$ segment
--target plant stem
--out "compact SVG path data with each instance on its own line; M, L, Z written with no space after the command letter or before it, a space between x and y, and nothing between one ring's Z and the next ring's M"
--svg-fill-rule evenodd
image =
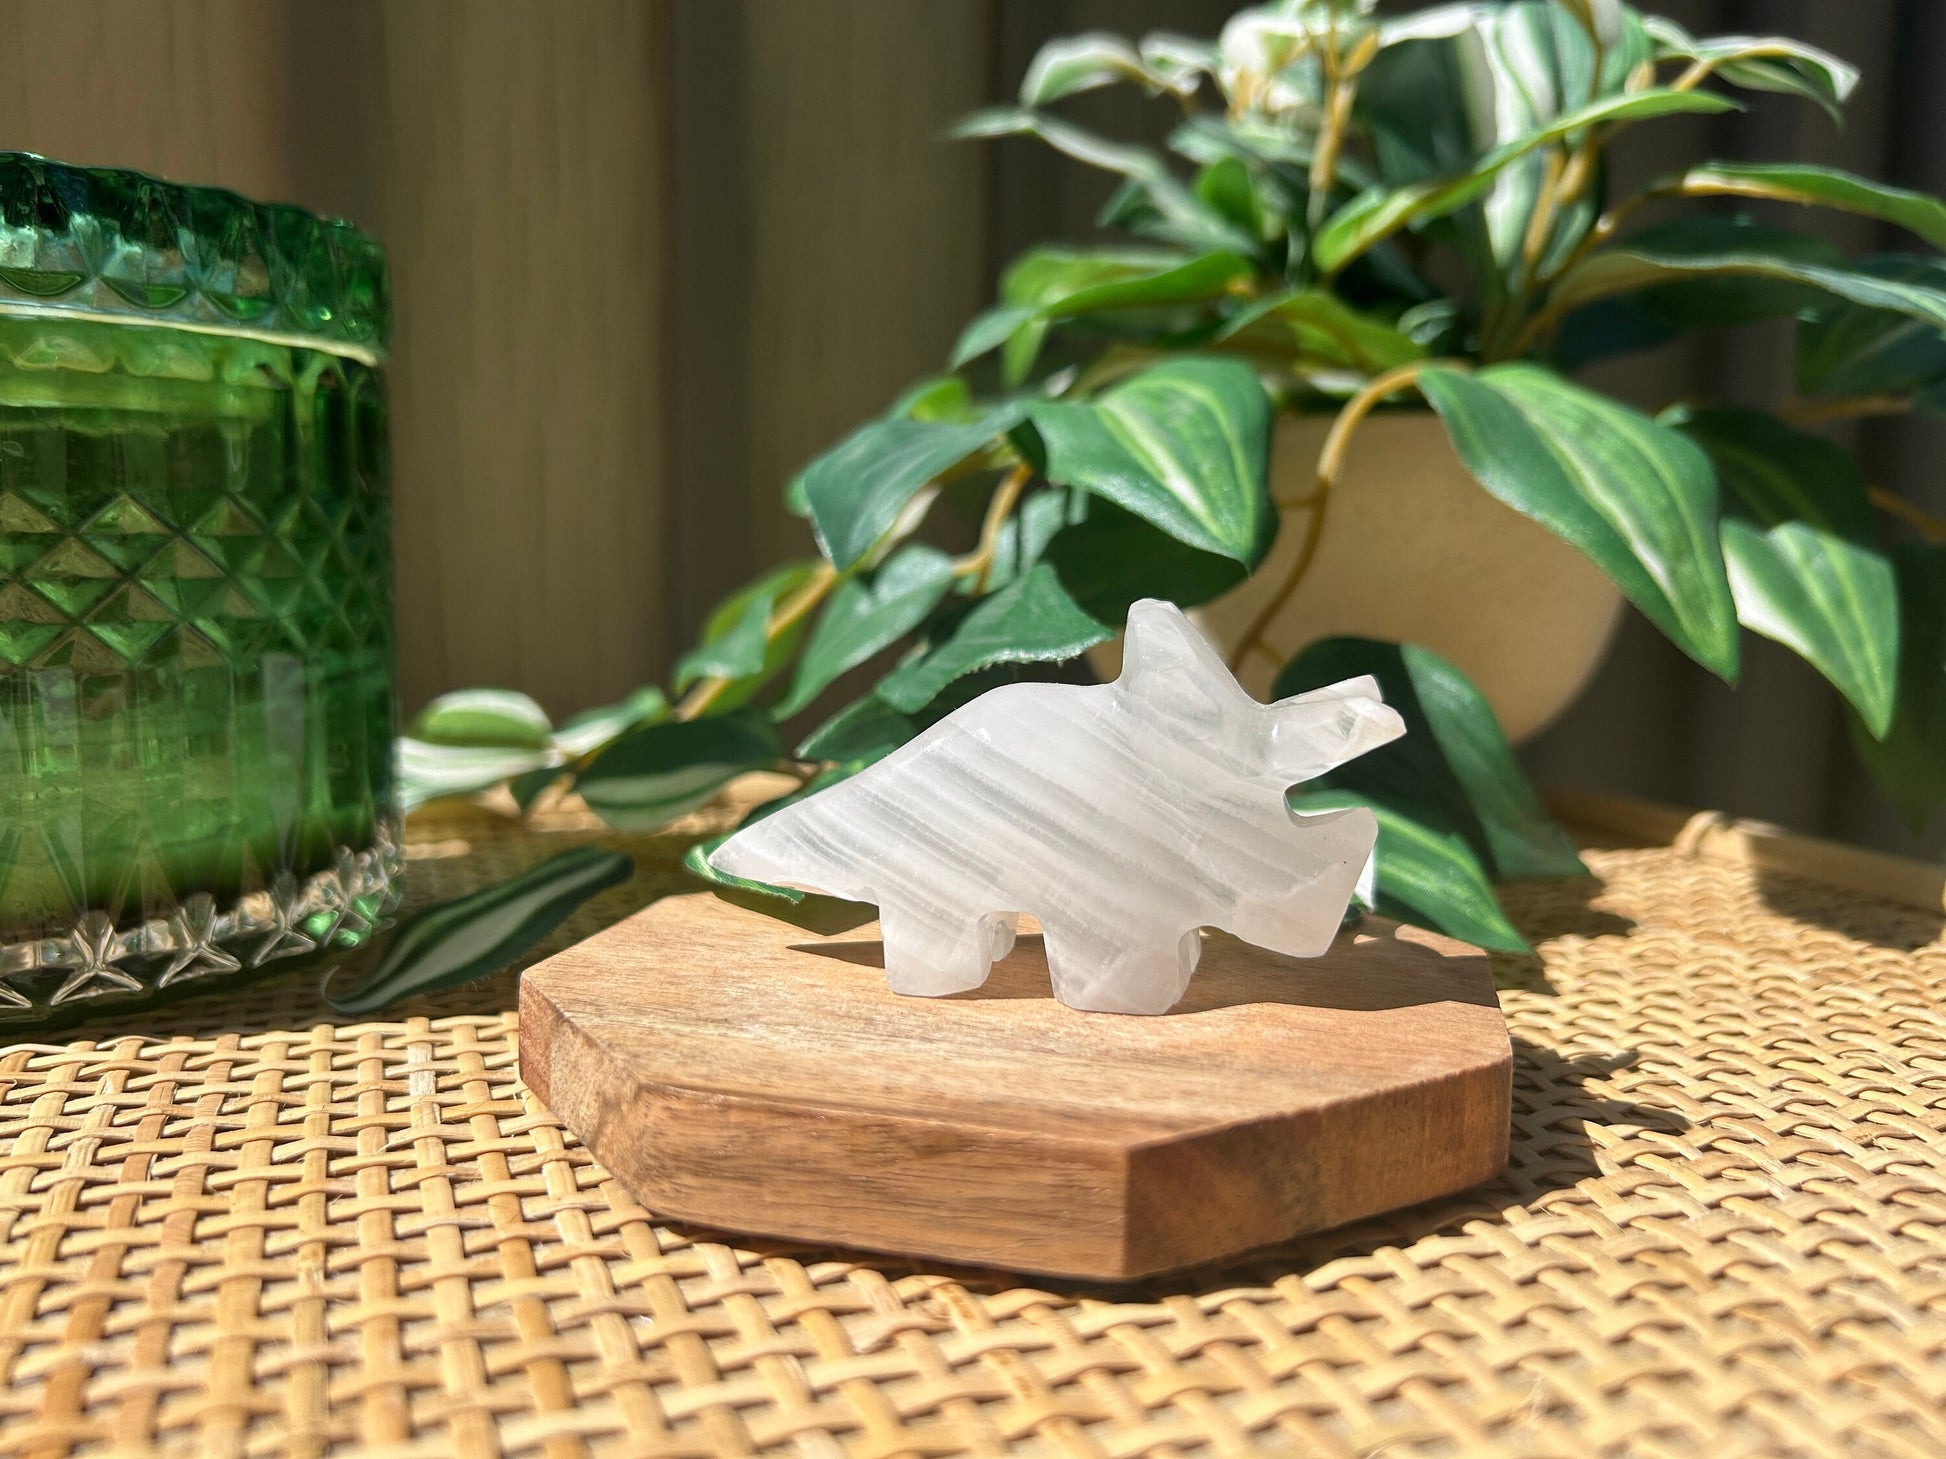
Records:
M975 593L983 591L991 571L1000 532L1032 475L1031 467L1022 462L1011 469L996 488L988 504L978 544L974 551L955 561L952 568L955 576L973 576Z
M1671 85L1671 89L1682 91L1691 90L1710 75L1714 68L1714 61L1699 59L1692 62Z
M774 608L766 624L765 641L766 647L810 613L828 594L840 578L838 570L828 562L823 562L803 584ZM702 680L694 685L676 708L673 717L680 721L692 720L702 715L733 681L726 677L717 676Z
M1522 242L1521 260L1525 274L1531 279L1538 270L1559 204L1558 192L1567 166L1564 153L1558 148L1547 151L1544 164L1544 173Z
M1905 414L1911 412L1912 404L1908 397L1889 394L1872 394L1820 401L1799 399L1788 400L1778 407L1778 416L1794 426L1808 426L1835 421Z
M1345 134L1349 125L1356 84L1338 52L1338 32L1334 14L1322 45L1313 37L1313 46L1318 52L1326 83L1324 112L1308 176L1307 223L1309 231L1314 233L1324 220Z
M1168 357L1168 352L1116 343L1109 346L1086 367L1064 394L1069 398L1086 398L1114 381Z
M1710 59L1695 59L1671 85L1673 90L1684 91L1692 90L1711 75L1723 60L1732 59L1742 60L1754 58L1789 58L1793 53L1786 47L1756 45L1740 50L1732 57L1727 56Z
M1868 489L1869 499L1874 506L1890 515L1900 518L1915 528L1927 541L1936 545L1946 545L1946 521L1881 487L1873 486Z
M1562 162L1560 152L1549 154L1548 168L1522 244L1520 291L1516 307L1506 318L1520 319L1533 294L1581 258L1599 232L1604 238L1603 223L1608 222L1607 233L1627 210L1619 208L1595 222L1560 264L1552 269L1544 269L1546 253L1561 211L1577 202L1593 177L1597 150L1595 129L1591 127L1578 147ZM1517 355L1528 334L1523 326L1510 353ZM1490 339L1498 340L1498 327Z
M1593 249L1609 241L1627 218L1650 201L1679 194L1675 188L1653 187L1623 199L1599 217L1584 236L1555 269L1549 271L1539 282L1547 283L1571 270Z
M1596 129L1590 129L1559 180L1558 191L1544 187L1524 241L1523 260L1531 270L1538 270L1547 231L1551 231L1556 208L1575 202L1594 174ZM1678 181L1653 185L1620 201L1601 215L1587 233L1555 268L1536 274L1532 282L1542 286L1572 269L1590 252L1612 238L1624 220L1643 205L1659 198L1688 195L1717 195L1732 191L1727 188L1692 188ZM1717 60L1696 60L1672 84L1672 90L1691 91L1715 71ZM1518 357L1539 332L1535 316L1528 319L1504 357ZM1744 54L1756 56L1789 54L1782 49L1757 47ZM1597 40L1596 77L1600 67L1599 44Z
M1357 426L1386 397L1413 385L1424 370L1435 365L1464 370L1465 363L1455 360L1423 360L1407 363L1372 379L1342 406L1329 431L1319 455L1314 492L1302 503L1312 507L1306 535L1296 560L1245 630L1228 656L1228 665L1234 672L1253 649L1268 647L1262 642L1265 630L1291 599L1313 562L1321 542L1331 496Z
M1490 361L1518 359L1539 340L1542 335L1553 328L1559 321L1562 311L1551 300L1527 318L1505 351L1496 351L1489 357Z
M1556 267L1546 271L1535 281L1541 285L1549 284L1573 270L1588 254L1610 241L1628 218L1648 203L1675 197L1724 195L1728 189L1711 186L1694 185L1681 180L1673 180L1654 185L1623 199L1602 214L1579 242ZM1559 311L1544 306L1527 319L1505 352L1495 352L1492 358L1518 358L1556 318Z
M1563 175L1557 195L1557 208L1571 205L1580 199L1595 174L1595 159L1598 150L1595 139L1596 127L1591 129L1571 156Z
M976 550L953 563L955 575L975 577L976 590L983 588L993 562L999 534L1031 476L1031 468L1023 463L1011 468L991 497ZM832 564L824 561L804 583L774 608L764 628L766 648L807 616L823 600L844 576ZM677 721L698 719L727 689L733 680L718 676L699 681L689 690L672 714Z
M1598 129L1590 126L1571 154L1558 145L1546 154L1545 168L1522 240L1519 273L1515 276L1516 294L1512 308L1496 319L1488 335L1489 342L1497 341L1508 320L1521 320L1533 294L1543 282L1542 266L1561 211L1572 205L1586 188L1594 170ZM1576 13L1588 37L1592 52L1587 101L1591 106L1598 98L1606 53L1591 10Z

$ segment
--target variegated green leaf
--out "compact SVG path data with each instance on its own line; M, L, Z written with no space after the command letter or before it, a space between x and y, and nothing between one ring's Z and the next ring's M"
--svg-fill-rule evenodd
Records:
M1717 493L1711 462L1695 443L1669 427L1534 365L1495 366L1470 375L1444 368L1427 369L1419 386L1442 418L1463 464L1489 492L1585 552L1684 651L1725 679L1735 679L1738 663L1737 621L1719 542Z
M1047 449L1047 479L1095 493L1144 518L1189 545L1254 567L1268 546L1275 519L1267 489L1270 412L1267 397L1254 371L1233 360L1187 358L1152 367L1086 403L1035 402L1030 416Z
M877 694L898 711L909 714L921 711L951 684L982 669L1001 664L1065 661L1111 636L1108 629L1077 606L1049 566L1042 563L1002 589L981 600L938 644L891 672L878 686Z
M1930 282L1883 276L1854 266L1812 262L1753 241L1749 245L1719 251L1657 247L1639 242L1601 249L1583 259L1556 281L1548 308L1558 314L1608 297L1688 281L1745 279L1794 286L1868 307L1902 313L1938 329L1946 329L1946 292Z
M730 682L711 704L718 713L746 702L788 662L803 634L801 623L772 638L767 629L778 604L800 588L820 567L814 561L782 565L733 594L714 610L705 624L701 643L684 655L674 667L674 684L678 691L703 678L720 678Z
M922 544L910 544L891 556L869 579L852 578L841 585L825 606L802 652L789 692L773 711L777 719L787 718L806 707L840 675L872 658L919 626L945 594L953 579L952 561L942 552Z
M530 696L511 689L477 688L451 692L435 699L419 713L408 732L413 738L433 744L533 750L547 747L552 729L547 713Z
M1887 798L1914 832L1921 831L1946 803L1946 545L1907 544L1896 548L1893 555L1899 590L1901 647L1897 699L1891 723L1883 738L1875 738L1859 719L1853 719L1851 738L1859 756Z
M1314 791L1292 795L1291 806L1299 815L1367 805L1377 819L1376 872L1377 911L1398 920L1437 931L1484 948L1524 954L1532 948L1506 917L1480 861L1461 835L1431 827L1410 813L1347 791Z
M848 568L865 556L897 521L907 504L934 478L979 451L1017 425L1024 413L1023 405L1009 402L965 423L893 417L871 421L811 463L802 476L804 498L815 529L830 561L840 569Z
M1836 121L1859 76L1857 69L1828 52L1788 37L1731 35L1698 40L1677 23L1661 16L1644 16L1643 26L1655 44L1657 60L1707 63L1721 80L1745 89L1797 95L1814 101Z
M1040 107L1084 91L1122 82L1137 83L1152 93L1173 92L1186 95L1195 89L1196 71L1163 52L1153 60L1122 37L1098 31L1048 41L1036 54L1022 81L1019 98L1022 107Z
M1565 833L1548 813L1520 767L1487 699L1456 666L1423 648L1348 636L1317 641L1298 653L1278 675L1272 694L1280 699L1369 674L1377 679L1387 703L1403 717L1407 732L1402 738L1334 769L1312 783L1316 788L1355 792L1371 804L1392 807L1439 831L1459 834L1495 878L1580 876L1586 870Z
M1670 180L1666 185L1687 195L1740 197L1831 208L1894 223L1939 248L1946 248L1946 204L1934 196L1882 184L1835 168L1798 164L1712 162L1688 169Z
M547 750L491 746L438 744L403 735L395 744L396 782L401 811L409 811L434 800L478 794L512 777L553 765L557 757Z
M1397 230L1439 217L1481 196L1506 167L1544 146L1595 125L1638 120L1679 113L1708 113L1733 109L1734 103L1705 92L1652 89L1611 97L1570 110L1527 135L1498 146L1461 173L1400 188L1371 189L1352 199L1326 221L1312 242L1314 262L1328 276Z
M373 1014L405 998L466 984L508 967L539 944L588 899L631 878L635 867L631 857L586 845L562 853L502 881L458 898L434 904L411 915L392 933L383 953L361 984L346 995L324 994L334 1011L348 1018Z
M1792 429L1763 412L1723 408L1689 413L1676 423L1710 453L1730 505L1721 527L1726 563L1739 618L1745 627L1794 649L1846 696L1874 736L1882 736L1890 724L1896 692L1899 654L1897 593L1892 565L1876 534L1862 474L1851 455L1828 440Z
M577 789L591 809L620 830L652 831L706 802L733 778L748 771L774 767L780 751L775 730L767 717L742 709L723 716L646 725L628 733L603 750L578 777Z
M1922 316L1826 297L1801 313L1797 337L1796 385L1800 394L1838 397L1914 394L1916 406L1938 410L1940 390L1946 386L1946 330ZM1854 266L1859 272L1917 286L1946 298L1946 263L1935 257L1901 254L1862 259Z
M1161 222L1156 234L1196 248L1248 252L1255 243L1204 205L1152 150L1111 141L1059 118L1025 108L993 108L971 114L953 127L953 135L964 138L1035 136L1077 161L1124 177L1141 192Z
M1300 358L1375 374L1425 356L1425 348L1389 324L1356 311L1331 292L1315 289L1284 291L1261 298L1231 316L1216 337L1222 340L1287 349Z

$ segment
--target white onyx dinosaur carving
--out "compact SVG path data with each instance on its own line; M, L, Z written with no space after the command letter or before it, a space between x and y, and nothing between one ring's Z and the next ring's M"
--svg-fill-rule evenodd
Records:
M1182 611L1165 601L1140 600L1129 611L1121 676L1099 687L1023 682L984 693L860 774L740 830L709 858L719 872L878 905L889 986L898 993L937 996L976 988L1012 946L1020 912L1040 921L1056 997L1078 1010L1160 1014L1178 1002L1197 963L1201 927L1213 926L1281 954L1316 957L1329 947L1376 840L1376 820L1364 807L1300 816L1287 809L1285 790L1400 736L1405 725L1367 676L1266 705L1251 700Z

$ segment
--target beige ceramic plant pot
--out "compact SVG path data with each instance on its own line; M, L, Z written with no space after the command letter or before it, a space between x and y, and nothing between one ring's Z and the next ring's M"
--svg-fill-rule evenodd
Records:
M1599 661L1619 620L1622 597L1613 584L1580 553L1488 494L1461 467L1436 416L1421 411L1374 414L1359 427L1334 492L1315 556L1299 587L1266 627L1265 646L1249 653L1238 674L1251 693L1267 699L1276 670L1306 643L1325 636L1354 635L1420 644L1453 661L1484 690L1511 739L1525 740L1554 719L1583 687ZM1251 580L1197 614L1207 632L1227 653L1287 575L1308 533L1315 468L1330 417L1294 416L1280 420L1274 444L1271 487L1282 518L1273 552Z

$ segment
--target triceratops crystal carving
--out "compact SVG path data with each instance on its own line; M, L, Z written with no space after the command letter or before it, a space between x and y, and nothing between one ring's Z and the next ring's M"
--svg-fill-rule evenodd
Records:
M1250 698L1178 607L1146 599L1129 609L1121 676L1102 686L1020 683L986 692L861 773L738 831L709 858L719 872L878 905L888 983L896 993L936 996L977 988L1012 947L1020 912L1040 921L1056 997L1078 1010L1161 1014L1180 1000L1198 960L1201 928L1210 925L1287 956L1319 956L1330 946L1377 836L1374 815L1362 806L1300 816L1287 808L1285 790L1396 738L1405 727L1368 676L1265 705Z

